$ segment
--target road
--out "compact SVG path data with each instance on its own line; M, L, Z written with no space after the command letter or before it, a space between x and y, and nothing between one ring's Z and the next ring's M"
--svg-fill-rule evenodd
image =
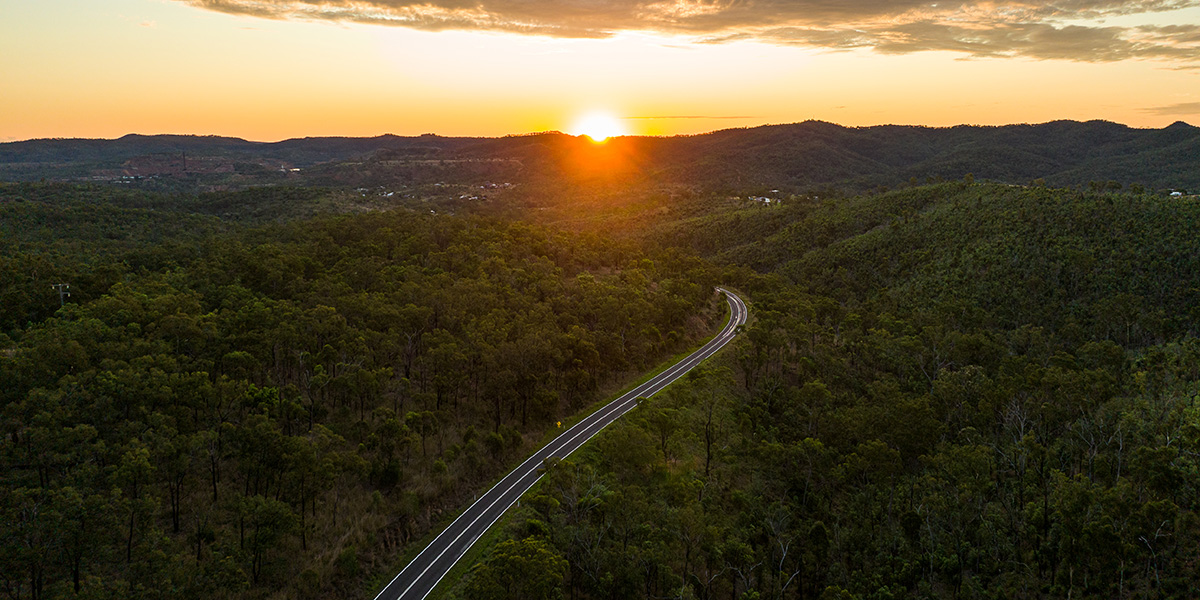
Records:
M653 396L717 351L734 338L737 327L745 323L748 309L743 301L733 293L717 287L725 295L731 311L730 319L719 334L694 353L598 410L561 434L532 455L471 505L393 579L377 596L375 600L423 600L473 544L510 507L541 478L540 468L547 457L565 458L579 448L598 432L636 406L638 398Z

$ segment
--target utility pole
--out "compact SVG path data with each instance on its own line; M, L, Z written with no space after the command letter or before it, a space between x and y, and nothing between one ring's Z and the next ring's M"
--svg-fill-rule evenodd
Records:
M52 288L59 292L60 300L60 307L65 305L65 297L69 297L70 295L69 289L71 285L64 283L59 283L57 284L52 284Z

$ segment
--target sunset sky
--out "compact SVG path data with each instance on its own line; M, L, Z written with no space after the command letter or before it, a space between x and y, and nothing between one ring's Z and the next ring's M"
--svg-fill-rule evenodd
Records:
M549 130L572 131L585 113L611 114L627 133L661 135L817 119L846 125L903 124L929 125L1035 123L1059 119L1103 119L1141 127L1162 127L1178 119L1200 125L1200 0L1063 0L1055 3L891 0L746 0L734 1L640 0L138 0L0 0L0 142L43 137L118 137L127 133L217 134L266 141L324 135L371 136L385 133L495 136Z

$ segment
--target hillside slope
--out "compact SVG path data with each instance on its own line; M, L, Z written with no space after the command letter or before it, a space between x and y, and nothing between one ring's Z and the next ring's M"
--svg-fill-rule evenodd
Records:
M609 140L601 152L586 138L553 133L497 138L398 137L389 135L372 138L310 138L263 143L227 138L187 136L126 136L117 140L36 140L0 144L0 177L9 179L78 178L101 168L114 169L135 158L174 152L199 157L219 157L268 167L259 173L243 165L237 171L249 177L238 185L253 185L253 174L272 184L280 167L295 168L350 161L332 172L327 168L314 173L315 181L355 184L353 173L362 169L369 184L402 183L452 177L483 180L572 180L584 175L627 184L645 183L689 185L711 190L725 189L780 188L791 192L831 183L856 191L930 179L958 179L971 172L977 178L1020 184L1040 178L1055 186L1086 186L1093 181L1145 186L1151 189L1200 188L1200 129L1180 122L1162 129L1136 129L1106 121L1058 121L1036 125L929 127L901 126L847 127L811 120L803 123L724 130L702 135L656 138L628 136Z
M1200 541L1200 402L1200 353L1194 295L1200 281L1194 232L1200 209L1194 200L983 184L954 183L778 208L749 207L708 216L711 221L744 226L733 235L712 224L690 241L727 257L754 256L767 275L731 265L725 276L753 298L752 321L722 365L696 373L680 386L648 401L594 441L594 449L550 467L543 484L510 520L501 543L456 589L459 598L475 598L522 556L564 558L563 595L578 598L1052 598L1180 598L1194 596ZM745 243L756 229L764 234L759 243Z

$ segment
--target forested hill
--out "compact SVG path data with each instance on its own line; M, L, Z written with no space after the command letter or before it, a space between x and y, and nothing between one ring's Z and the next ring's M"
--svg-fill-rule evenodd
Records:
M712 191L758 190L762 195L777 187L785 192L806 191L828 186L853 191L947 179L959 179L969 174L976 178L1024 185L1039 179L1052 186L1090 186L1095 184L1163 190L1200 187L1200 129L1180 122L1163 129L1136 129L1106 121L1058 121L1037 125L1014 125L995 127L967 126L940 128L905 126L845 127L816 120L801 123L719 131L704 135L663 138L626 137L609 140L605 168L629 179L694 186ZM567 178L579 175L579 148L588 142L563 135L485 140L462 151L469 156L519 156L531 173Z
M232 184L239 187L280 182L280 171L322 165L312 173L290 174L290 182L390 185L453 180L557 182L577 178L587 165L614 182L686 185L711 190L781 189L794 192L831 184L852 191L933 179L958 179L971 172L976 178L1023 184L1042 178L1051 186L1086 186L1093 182L1160 190L1200 188L1200 129L1181 122L1162 129L1136 129L1106 121L1058 121L1036 125L929 127L896 126L846 127L814 120L801 123L719 131L703 135L662 138L626 137L609 140L601 157L586 138L553 133L497 138L449 138L440 136L355 138L308 138L263 144L230 138L183 136L127 136L117 140L37 140L0 144L0 179L100 179L120 172L171 177L228 171L243 175ZM190 164L161 164L171 153L189 156Z
M471 557L465 575L447 578L447 597L480 600L526 598L1186 598L1200 579L1200 311L1200 204L1191 196L976 182L971 178L854 196L782 193L769 203L742 193L647 193L621 204L622 187L588 198L571 187L535 186L530 173L530 188L554 202L465 201L437 201L376 190L264 187L238 192L169 195L116 186L23 183L0 185L0 588L12 598L362 598L377 592L429 533L558 425L627 379L704 336L722 314L711 288L721 282L749 296L753 319L728 350L628 415L570 459L548 465L545 479L496 530L499 542ZM574 137L479 141L476 157L505 144L525 148L508 161L540 172L541 182L562 182ZM649 164L654 152L619 154L619 140L600 148L619 165ZM571 211L596 223L572 233L529 221L568 222ZM821 123L769 129L785 142L807 126L857 134ZM709 143L753 131L645 143ZM406 159L391 151L370 158L379 167ZM1145 134L1186 138L1190 127ZM52 285L73 285L62 306Z
M730 251L725 259L754 256L767 275L733 269L726 275L753 298L752 319L732 354L651 400L596 439L594 446L553 467L542 485L512 518L503 543L459 587L461 598L514 598L497 592L499 583L560 581L566 598L1008 599L1103 598L1192 598L1200 577L1200 356L1195 295L1200 275L1200 252L1194 234L1200 211L1195 200L958 182L876 195L771 208L751 205L735 210L745 231L774 232L759 255ZM717 247L734 239L714 225Z
M364 580L393 572L400 554L538 444L543 435L646 369L709 335L720 315L713 270L688 256L647 254L630 244L514 222L404 210L298 220L254 229L189 211L191 199L70 186L0 186L0 489L0 595L13 598L361 598L378 589ZM199 202L302 202L301 195L281 199L231 193ZM52 283L72 284L62 306Z
M448 138L431 135L412 137L385 135L370 138L326 137L297 138L276 142L255 142L233 137L182 135L146 135L130 134L117 139L38 139L0 144L0 164L35 163L100 163L126 160L137 156L166 153L186 153L198 156L227 155L276 159L303 166L334 160L341 160L380 150L396 150L414 152L425 150L452 150L477 141L472 138Z
M976 178L1023 184L1042 177L1049 185L1072 186L1111 180L1127 185L1137 183L1152 188L1196 187L1200 181L1200 129L1180 122L1163 129L1135 129L1105 121L1058 121L1037 125L1013 125L998 127L960 126L948 128L893 126L851 128L813 121L796 124L724 131L679 141L680 148L663 149L661 161L676 178L697 177L716 179L741 188L752 183L794 187L822 183L848 182L851 189L931 178L958 179L971 172Z

